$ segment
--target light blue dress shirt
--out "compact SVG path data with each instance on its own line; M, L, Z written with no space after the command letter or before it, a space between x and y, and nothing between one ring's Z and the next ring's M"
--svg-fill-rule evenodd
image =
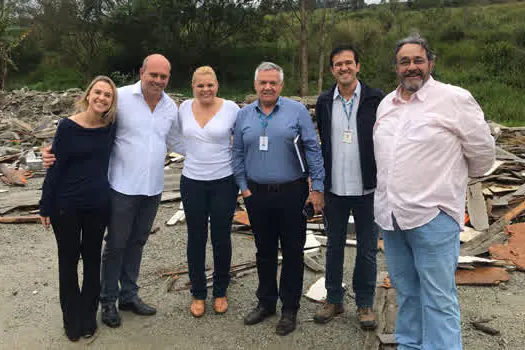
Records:
M351 99L347 101L340 95L337 85L334 91L332 113L331 128L332 136L331 140L332 146L332 185L330 192L340 196L355 196L368 194L374 192L374 190L364 190L363 186L357 128L357 115L361 91L361 85L359 81ZM343 142L343 135L346 129L352 133L352 143ZM345 106L343 109L343 102Z
M246 106L239 111L234 131L233 154L233 171L241 191L247 190L247 179L257 183L266 184L277 184L290 182L309 175L312 180L312 190L323 192L324 172L323 161L318 139L310 114L302 104L287 98L279 97L270 119L266 118L258 101ZM303 174L294 146L294 140L297 135L300 135L308 168L308 174ZM268 150L262 152L259 148L260 136L265 134L268 138ZM265 131L264 125L268 124Z

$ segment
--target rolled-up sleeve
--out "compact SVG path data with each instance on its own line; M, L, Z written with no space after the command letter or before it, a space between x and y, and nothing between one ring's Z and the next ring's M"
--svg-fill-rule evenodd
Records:
M324 190L324 180L325 174L322 155L316 131L310 115L307 109L303 105L299 112L299 122L301 138L304 148L306 161L308 165L309 175L312 181L312 190L323 192Z
M242 132L243 114L241 109L238 113L234 129L233 141L232 150L232 163L233 171L237 184L242 192L248 189L246 176L245 165L244 145Z
M467 161L469 177L480 177L490 169L495 160L495 142L490 133L490 129L484 118L482 109L472 95L465 90L464 93L458 95L456 103L457 109L456 111L457 115L460 137L464 156Z

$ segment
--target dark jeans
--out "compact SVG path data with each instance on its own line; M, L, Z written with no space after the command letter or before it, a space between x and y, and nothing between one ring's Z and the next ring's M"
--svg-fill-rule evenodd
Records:
M60 301L63 317L64 328L75 333L81 330L92 330L96 328L96 314L98 307L100 287L100 255L103 236L108 222L108 207L95 210L62 210L51 215L51 222L56 239L58 248L59 278L59 287ZM78 260L82 255L83 269L83 276L82 289L79 288L78 275Z
M230 271L232 250L231 243L231 230L233 215L236 205L238 189L233 176L210 181L203 181L195 180L181 176L180 188L187 224L188 239L187 244L187 256L191 286L191 292L194 298L202 300L206 299L207 294L205 268L205 257L208 234L208 217L210 221L211 241L212 243L214 264L213 283L213 297L224 297L230 281Z
M326 257L326 276L327 302L333 304L343 304L344 291L342 285L344 254L349 216L351 210L354 216L357 239L357 250L352 282L357 307L373 307L376 282L377 266L376 260L378 235L378 228L374 221L373 208L374 193L361 196L340 196L327 192L325 196L325 215L328 226L327 232L328 238Z
M137 284L142 256L143 248L147 241L156 215L161 196L127 195L111 190L110 195L110 216L108 228L108 233L105 238L106 242L102 258L102 278L101 301L102 305L113 303L118 299L120 303L127 303L137 296L139 288Z
M304 266L303 255L303 250L306 238L306 219L302 212L306 200L308 196L308 185L306 181L300 181L280 189L272 188L265 190L260 186L249 185L252 195L245 199L250 221L254 234L257 249L256 260L259 282L257 293L260 305L274 310L279 295L282 302L282 311L296 313L300 306L300 299L302 294ZM279 288L277 287L278 245L279 240L283 257Z

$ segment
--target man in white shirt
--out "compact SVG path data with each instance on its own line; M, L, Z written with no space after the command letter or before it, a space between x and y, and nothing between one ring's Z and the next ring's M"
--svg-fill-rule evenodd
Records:
M400 85L383 100L378 108L377 119L374 129L374 145L377 168L377 186L375 194L375 219L383 232L386 259L391 280L396 289L398 309L396 324L396 340L399 350L415 349L456 350L462 349L460 316L455 277L460 245L459 234L464 218L465 196L468 177L482 176L492 165L495 157L495 146L481 109L470 93L464 89L435 81L431 75L434 64L434 56L424 39L416 35L401 40L396 47L395 66Z
M180 137L176 103L164 92L170 77L170 62L163 56L156 53L145 58L140 71L140 81L132 85L122 87L118 89L118 99L116 125L116 135L110 159L108 175L111 188L110 195L110 217L102 261L100 302L102 306L102 322L111 327L120 327L121 320L115 304L118 298L119 310L128 310L141 315L154 315L157 310L142 301L138 295L137 281L141 264L142 252L155 218L164 184L164 161L168 147L180 153L184 152ZM54 156L50 154L43 154L44 160L47 166L52 164Z

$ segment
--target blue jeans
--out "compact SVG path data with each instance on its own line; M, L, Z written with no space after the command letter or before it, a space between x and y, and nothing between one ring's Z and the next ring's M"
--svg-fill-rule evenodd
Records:
M150 196L136 195L127 195L111 190L110 195L110 216L107 234L105 238L106 243L104 249L102 259L101 284L101 296L100 300L102 305L113 303L119 298L119 303L127 303L137 296L138 290L137 280L139 275L143 249L154 221L160 201L161 195Z
M351 210L354 216L357 238L357 250L352 282L357 307L372 307L374 302L374 296L376 284L377 263L376 262L378 233L377 226L374 221L373 208L374 193L361 196L338 196L330 192L325 192L325 215L327 226L328 241L326 255L326 276L327 302L331 304L342 304L344 293L342 286L344 256L347 234L348 221Z
M232 251L231 240L231 227L237 200L238 188L232 175L221 179L206 181L195 180L182 176L180 183L180 188L187 224L188 239L187 244L187 256L192 297L201 300L206 299L207 293L205 267L205 257L208 234L208 217L210 221L210 226L214 265L213 280L213 297L224 297L230 282L230 271Z
M460 245L459 236L459 226L456 221L442 211L433 220L423 226L408 230L401 230L394 221L394 231L383 230L386 259L391 280L396 290L398 308L396 324L396 340L398 344L398 350L418 349L427 350L462 350L460 320L460 314L455 277Z

